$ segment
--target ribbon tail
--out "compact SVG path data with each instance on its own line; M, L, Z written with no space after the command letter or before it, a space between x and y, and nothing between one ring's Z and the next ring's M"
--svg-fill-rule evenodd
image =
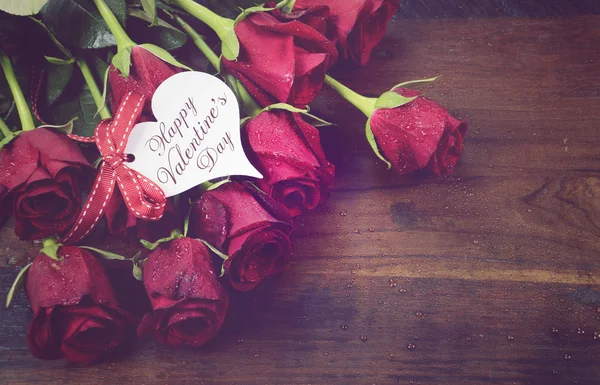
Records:
M150 221L156 221L162 218L166 204L166 197L163 191L160 187L137 172L123 165L118 168L116 177L118 185L128 210L138 218Z
M96 226L103 215L107 205L114 192L115 184L116 171L105 163L103 163L100 168L93 187L83 208L72 229L61 239L61 243L66 244L73 244L85 238Z

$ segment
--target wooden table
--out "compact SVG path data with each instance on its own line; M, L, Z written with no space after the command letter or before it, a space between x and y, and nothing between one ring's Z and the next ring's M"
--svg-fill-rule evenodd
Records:
M299 219L293 263L284 274L252 293L233 296L227 321L216 339L199 350L164 348L149 340L139 341L128 356L89 368L71 367L62 361L46 362L31 358L24 338L31 315L24 293L20 293L13 308L0 311L0 383L115 384L129 382L139 384L524 384L600 384L600 58L600 6L597 1L440 1L407 1L366 69L337 72L339 78L362 93L379 94L396 82L442 74L442 79L424 88L425 94L446 106L457 116L469 118L471 128L462 160L454 175L446 178L398 177L376 162L363 137L363 117L328 91L317 101L315 109L339 125L322 131L327 152L337 167L336 186L327 205ZM3 299L17 272L8 266L34 249L28 244L17 242L10 228L1 231L0 292Z

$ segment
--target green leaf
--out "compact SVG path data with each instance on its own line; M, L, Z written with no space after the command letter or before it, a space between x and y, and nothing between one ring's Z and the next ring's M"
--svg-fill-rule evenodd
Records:
M47 246L40 250L40 253L42 253L46 255L50 258L54 260L59 261L58 255L57 255L59 248L63 245L59 244L56 244L56 243Z
M82 93L79 98L79 106L83 119L80 125L74 126L74 130L77 135L87 137L91 137L94 135L95 129L101 120L100 116L98 114L98 109L91 92L86 84L84 85Z
M52 106L64 92L72 78L73 72L74 60L69 63L64 62L57 65L56 63L48 66L47 79L45 86L45 106Z
M131 62L132 47L128 47L120 51L115 54L112 59L111 64L117 69L118 69L123 76L128 77L130 72Z
M123 256L111 252L96 248L87 246L79 246L80 248L89 250L94 252L101 256L105 259L110 260L118 260L122 261L129 260Z
M52 108L47 112L52 115L48 117L48 121L61 123L66 121L70 121L77 116L78 119L72 121L74 134L86 137L90 137L94 135L95 128L101 119L97 112L97 107L90 91L86 84L72 84L77 87L69 87L68 91L60 98L59 102L54 104Z
M48 1L49 0L2 0L0 3L0 10L11 14L20 16L33 15L37 14Z
M156 45L170 51L179 48L185 44L187 40L187 35L183 32L158 17L155 26L149 28L142 24L151 23L152 19L147 13L142 10L133 8L129 8L127 13L136 19L130 19L131 31L131 36L133 40L141 42L148 42ZM137 29L135 25L137 21L139 25Z
M73 57L66 59L57 58L55 57L45 56L45 58L49 63L57 65L67 65L72 64L75 62L75 58Z
M231 60L236 60L239 55L240 49L240 43L235 32L232 28L224 36L220 36L222 43L222 54L226 59Z
M390 108L396 108L411 102L418 97L412 97L408 98L401 95L393 91L389 91L382 94L377 100L375 104L375 109Z
M409 81L398 84L391 89L393 90L397 88L400 88L412 85L423 84L432 82L438 79L441 76L437 76L432 78L424 79Z
M147 50L164 61L174 66L188 70L192 70L191 68L177 61L169 52L162 48L155 45L149 44L141 44L139 46Z
M378 147L373 133L371 127L371 119L369 118L366 124L366 136L369 143L371 147L379 159L380 159L387 164L389 170L392 166L392 165L380 152Z
M97 10L93 0L49 0L41 11L42 20L58 39L67 45L83 49L93 49L109 47L116 45L116 41L109 29ZM122 25L125 25L126 13L126 4L125 0L105 0L107 4Z
M6 308L9 307L14 297L24 285L26 275L25 274L30 267L31 267L32 263L27 264L18 274L9 291L7 295L6 302Z
M72 134L73 132L74 121L78 120L78 117L74 117L68 122L62 125L44 125L37 127L40 128L49 128L62 132L66 134Z
M141 3L144 11L150 18L151 26L155 26L158 25L157 9L155 0L141 0Z
M295 113L299 113L306 117L307 122L312 125L316 127L332 126L333 124L322 119L317 116L310 113L308 107L305 109L300 109L285 103L277 103L264 108L263 111L271 111L276 109L289 111Z

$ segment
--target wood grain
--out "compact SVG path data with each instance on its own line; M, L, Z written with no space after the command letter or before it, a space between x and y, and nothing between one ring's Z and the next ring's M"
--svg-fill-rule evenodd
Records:
M298 220L293 264L280 277L261 286L257 292L234 295L226 323L216 339L200 350L176 350L158 346L148 340L138 341L129 355L89 368L72 367L61 361L45 362L31 358L24 339L30 315L23 292L12 309L0 311L0 384L58 383L235 384L600 384L600 155L600 15L546 19L490 18L480 19L396 20L373 61L363 70L338 69L336 76L364 94L379 94L395 82L441 74L442 78L423 91L461 117L468 116L471 126L465 154L454 176L444 178L398 177L376 162L363 138L363 118L328 91L313 108L338 125L322 131L327 152L337 167L336 185L328 204ZM0 263L12 264L32 251L29 245L17 241L9 228L1 231ZM17 271L0 268L0 295L4 296ZM113 241L111 250L126 251L124 246Z

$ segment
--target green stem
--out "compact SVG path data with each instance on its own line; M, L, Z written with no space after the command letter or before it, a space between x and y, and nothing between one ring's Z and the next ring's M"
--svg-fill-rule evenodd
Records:
M36 128L34 122L33 117L23 93L19 85L10 60L6 55L0 55L0 63L2 67L15 102L21 123L21 127L23 131L28 131Z
M209 61L214 68L218 71L220 71L220 61L218 56L214 52L208 45L203 37L199 34L187 23L177 15L173 15L173 17L176 21L188 35L194 43L200 50Z
M0 117L0 131L3 134L5 138L11 138L15 135L14 134L10 129L4 120Z
M375 109L376 98L369 98L361 95L352 90L328 75L326 75L325 82L329 87L333 89L339 94L347 101L353 105L362 112L368 117L371 117Z
M99 88L87 63L84 59L78 59L77 63L89 88L95 103L98 109L98 113L102 119L107 119L111 118L111 115L104 104L104 100L102 96L102 93Z
M231 31L234 27L234 20L222 17L205 7L192 0L169 0L169 2L173 3L186 11L193 16L207 25L221 38Z
M244 110L249 117L254 117L261 113L263 109L258 105L254 99L240 81L236 80L237 84L238 93L243 105Z
M114 36L116 40L117 44L118 51L122 51L122 50L137 44L131 40L117 19L104 0L93 0L100 14L108 26L111 32Z

